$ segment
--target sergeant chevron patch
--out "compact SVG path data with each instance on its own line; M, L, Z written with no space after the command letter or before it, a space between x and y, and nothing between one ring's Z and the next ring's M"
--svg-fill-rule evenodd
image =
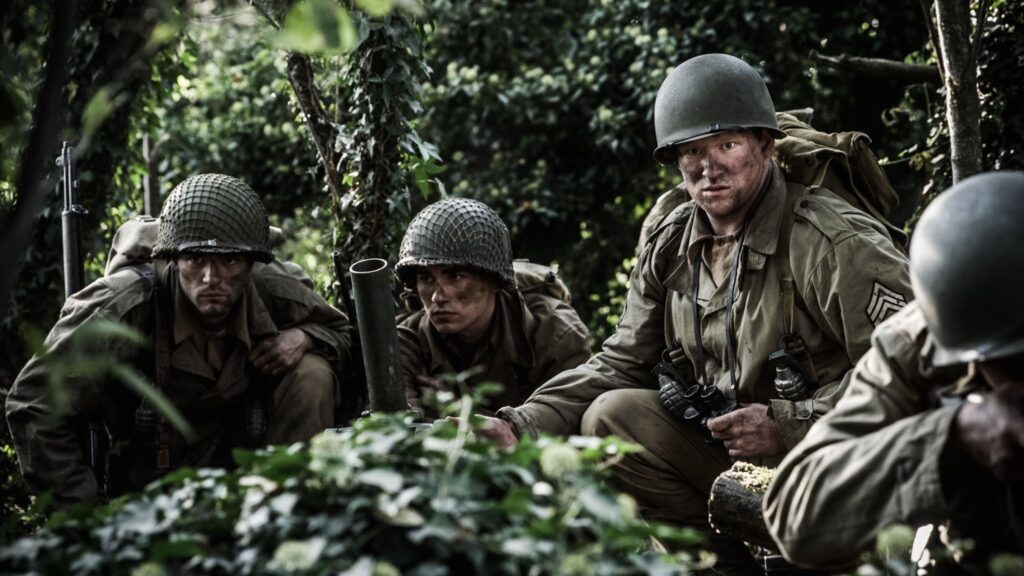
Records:
M886 287L876 280L873 285L871 297L865 312L874 326L885 320L892 314L904 307L908 303L903 295Z

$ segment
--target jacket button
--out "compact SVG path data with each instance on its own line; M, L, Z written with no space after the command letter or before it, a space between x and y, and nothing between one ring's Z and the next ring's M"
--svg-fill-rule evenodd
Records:
M806 419L810 418L811 414L811 410L805 408L798 411L798 417L802 419Z
M800 207L805 209L809 207L809 202L805 200L802 200L799 205Z

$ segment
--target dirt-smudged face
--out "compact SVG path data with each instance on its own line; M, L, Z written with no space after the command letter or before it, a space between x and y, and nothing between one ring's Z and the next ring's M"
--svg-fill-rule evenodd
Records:
M431 266L418 270L416 278L416 286L418 294L428 318L438 332L448 335L453 335L464 341L471 342L478 340L484 335L489 327L495 310L497 293L501 290L492 279L470 270L455 267Z
M222 327L233 307L245 290L252 266L252 260L246 256L235 254L186 254L178 257L179 284L183 292L199 314L203 324L209 328Z
M770 159L774 149L774 140L764 131L729 131L682 144L677 147L677 165L683 177L686 188L698 206L704 210L717 235L738 232L771 168Z

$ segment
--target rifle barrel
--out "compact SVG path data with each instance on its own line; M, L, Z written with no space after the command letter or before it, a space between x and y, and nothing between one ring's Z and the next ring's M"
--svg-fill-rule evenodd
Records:
M65 141L62 146L61 155L58 161L63 170L63 185L64 207L62 214L62 237L64 261L63 266L65 277L65 297L67 298L84 287L84 269L81 248L80 218L87 213L78 203L77 190L78 185L73 156L74 148L70 143Z

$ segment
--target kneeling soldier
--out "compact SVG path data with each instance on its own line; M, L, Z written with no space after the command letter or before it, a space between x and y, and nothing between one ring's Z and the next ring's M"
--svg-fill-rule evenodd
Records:
M55 415L49 400L50 367L36 356L24 367L7 398L7 416L24 478L33 491L53 491L59 503L87 502L138 488L178 466L231 466L231 449L303 441L332 424L338 384L336 368L349 346L348 319L281 267L264 265L274 258L268 247L269 221L259 197L246 184L230 176L207 174L188 178L172 191L163 207L152 265L128 266L96 281L69 298L46 342L53 355L67 352L73 332L90 320L107 320L130 326L152 339L148 350L136 351L122 341L102 341L89 344L96 353L129 363L153 380L196 431L197 438L189 443L146 403L131 391L101 376L71 375L66 382L72 397L69 413ZM99 413L111 446L109 464L110 494L102 494L76 435L87 419Z
M483 203L466 199L449 199L428 206L414 218L403 239L396 271L400 279L417 294L423 308L401 322L399 328L408 400L414 409L422 409L423 390L438 387L437 376L476 368L468 383L471 387L480 382L494 382L504 386L503 392L483 405L484 410L522 403L540 384L563 371L577 366L588 359L587 330L571 305L540 289L523 293L517 285L508 230L497 214Z

